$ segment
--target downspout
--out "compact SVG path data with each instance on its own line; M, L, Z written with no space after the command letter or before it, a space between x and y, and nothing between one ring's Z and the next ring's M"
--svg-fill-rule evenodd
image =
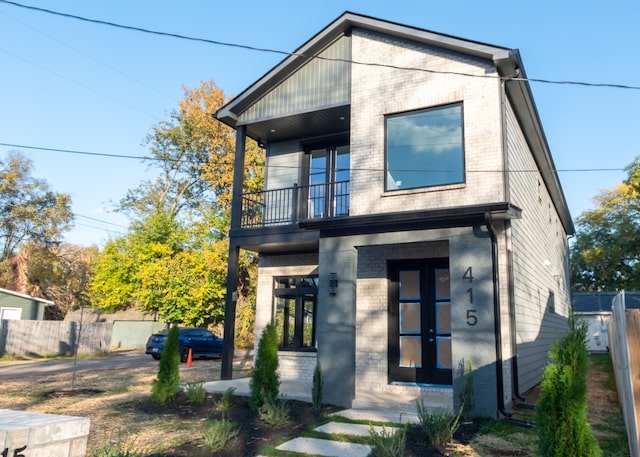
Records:
M510 249L508 252L509 290L509 308L510 328L512 352L512 373L513 393L516 398L521 401L525 401L527 399L519 392L518 360L516 330L515 292L513 282L514 282L513 273L513 253Z
M507 249L508 256L507 263L508 271L509 307L509 314L512 358L511 359L511 366L513 394L519 401L525 401L525 397L520 394L519 387L518 364L518 356L516 334L516 319L515 298L513 268L513 253L511 249ZM503 176L504 201L510 201L509 159L508 138L507 105L506 87L507 79L501 79L500 95L501 99L502 139L503 169L505 172ZM509 231L506 235L511 239Z
M506 411L504 400L504 382L503 367L502 344L502 338L500 328L501 321L500 316L499 284L498 283L499 278L498 261L498 246L496 233L491 220L491 216L489 212L485 212L485 224L490 235L491 243L493 286L494 325L495 346L496 354L496 372L498 405L498 411L506 417L511 417L512 413Z

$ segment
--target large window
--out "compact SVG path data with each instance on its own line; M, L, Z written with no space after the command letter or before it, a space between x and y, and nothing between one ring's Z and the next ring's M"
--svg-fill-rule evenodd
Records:
M464 181L463 117L461 104L447 106L386 117L386 166L385 191L391 191L460 183Z
M275 278L274 285L274 320L278 334L280 349L297 350L312 350L316 348L315 327L315 318L317 302L317 292L318 280L317 276L308 276L304 277L285 277Z

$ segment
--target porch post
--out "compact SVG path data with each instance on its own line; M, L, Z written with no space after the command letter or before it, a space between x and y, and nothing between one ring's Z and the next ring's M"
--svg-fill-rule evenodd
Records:
M233 242L230 233L227 277L224 328L224 338L222 351L221 380L227 380L232 379L235 333L235 322L239 260L239 253L240 247ZM234 161L234 176L232 192L231 221L230 231L240 228L241 222L242 200L246 134L246 126L238 126L236 132L236 145Z

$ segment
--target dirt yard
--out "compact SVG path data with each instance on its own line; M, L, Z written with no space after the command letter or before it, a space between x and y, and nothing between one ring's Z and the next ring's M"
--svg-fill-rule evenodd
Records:
M215 398L210 397L205 407L195 407L187 403L184 394L169 406L154 405L149 399L151 385L157 374L157 365L121 370L78 372L71 391L71 373L41 377L31 377L27 380L3 380L0 392L1 408L90 417L89 456L107 442L122 443L139 456L160 457L247 456L288 436L301 432L320 420L306 403L291 402L291 419L288 425L280 428L266 427L247 411L246 399L236 398L233 409L227 413L230 419L244 423L239 436L227 449L214 454L203 445L201 430L203 419L216 417ZM456 455L462 457L533 456L534 434L531 429L509 426L503 432L494 430L489 434L477 434L481 423L463 425L457 436L457 442L445 449L434 449L409 435L407 456L433 456ZM611 423L616 423L619 431L620 415L615 391L611 391L611 376L593 364L589 379L589 418L599 440L616 439ZM182 383L204 382L219 379L220 361L196 360L191 368L181 364L180 374ZM531 417L532 411L525 409L516 409L516 418L526 421ZM235 366L234 376L247 375L250 366ZM528 392L527 403L534 402L538 392ZM336 409L328 407L327 412Z

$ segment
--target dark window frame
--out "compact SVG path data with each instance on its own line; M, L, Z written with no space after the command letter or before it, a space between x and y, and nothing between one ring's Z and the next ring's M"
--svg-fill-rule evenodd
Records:
M384 192L397 192L413 190L465 184L466 180L465 145L464 118L464 110L463 101L454 103L441 105L420 109L385 115L384 120ZM460 180L430 184L419 185L399 188L394 188L390 185L389 154L389 128L388 124L389 120L404 117L416 115L423 113L449 109L455 107L460 107L460 160L462 167Z
M278 351L313 352L317 351L316 328L317 305L318 291L318 275L289 275L273 277L273 299L272 318L279 336L278 347ZM295 311L293 336L291 341L288 340L288 320L283 319L283 328L278 328L277 315L278 311L277 306L277 298L285 298L294 300ZM313 297L313 306L311 327L311 339L312 345L308 346L304 346L304 337L305 301L311 294ZM293 281L294 287L277 287L279 281ZM311 280L312 287L304 281Z

